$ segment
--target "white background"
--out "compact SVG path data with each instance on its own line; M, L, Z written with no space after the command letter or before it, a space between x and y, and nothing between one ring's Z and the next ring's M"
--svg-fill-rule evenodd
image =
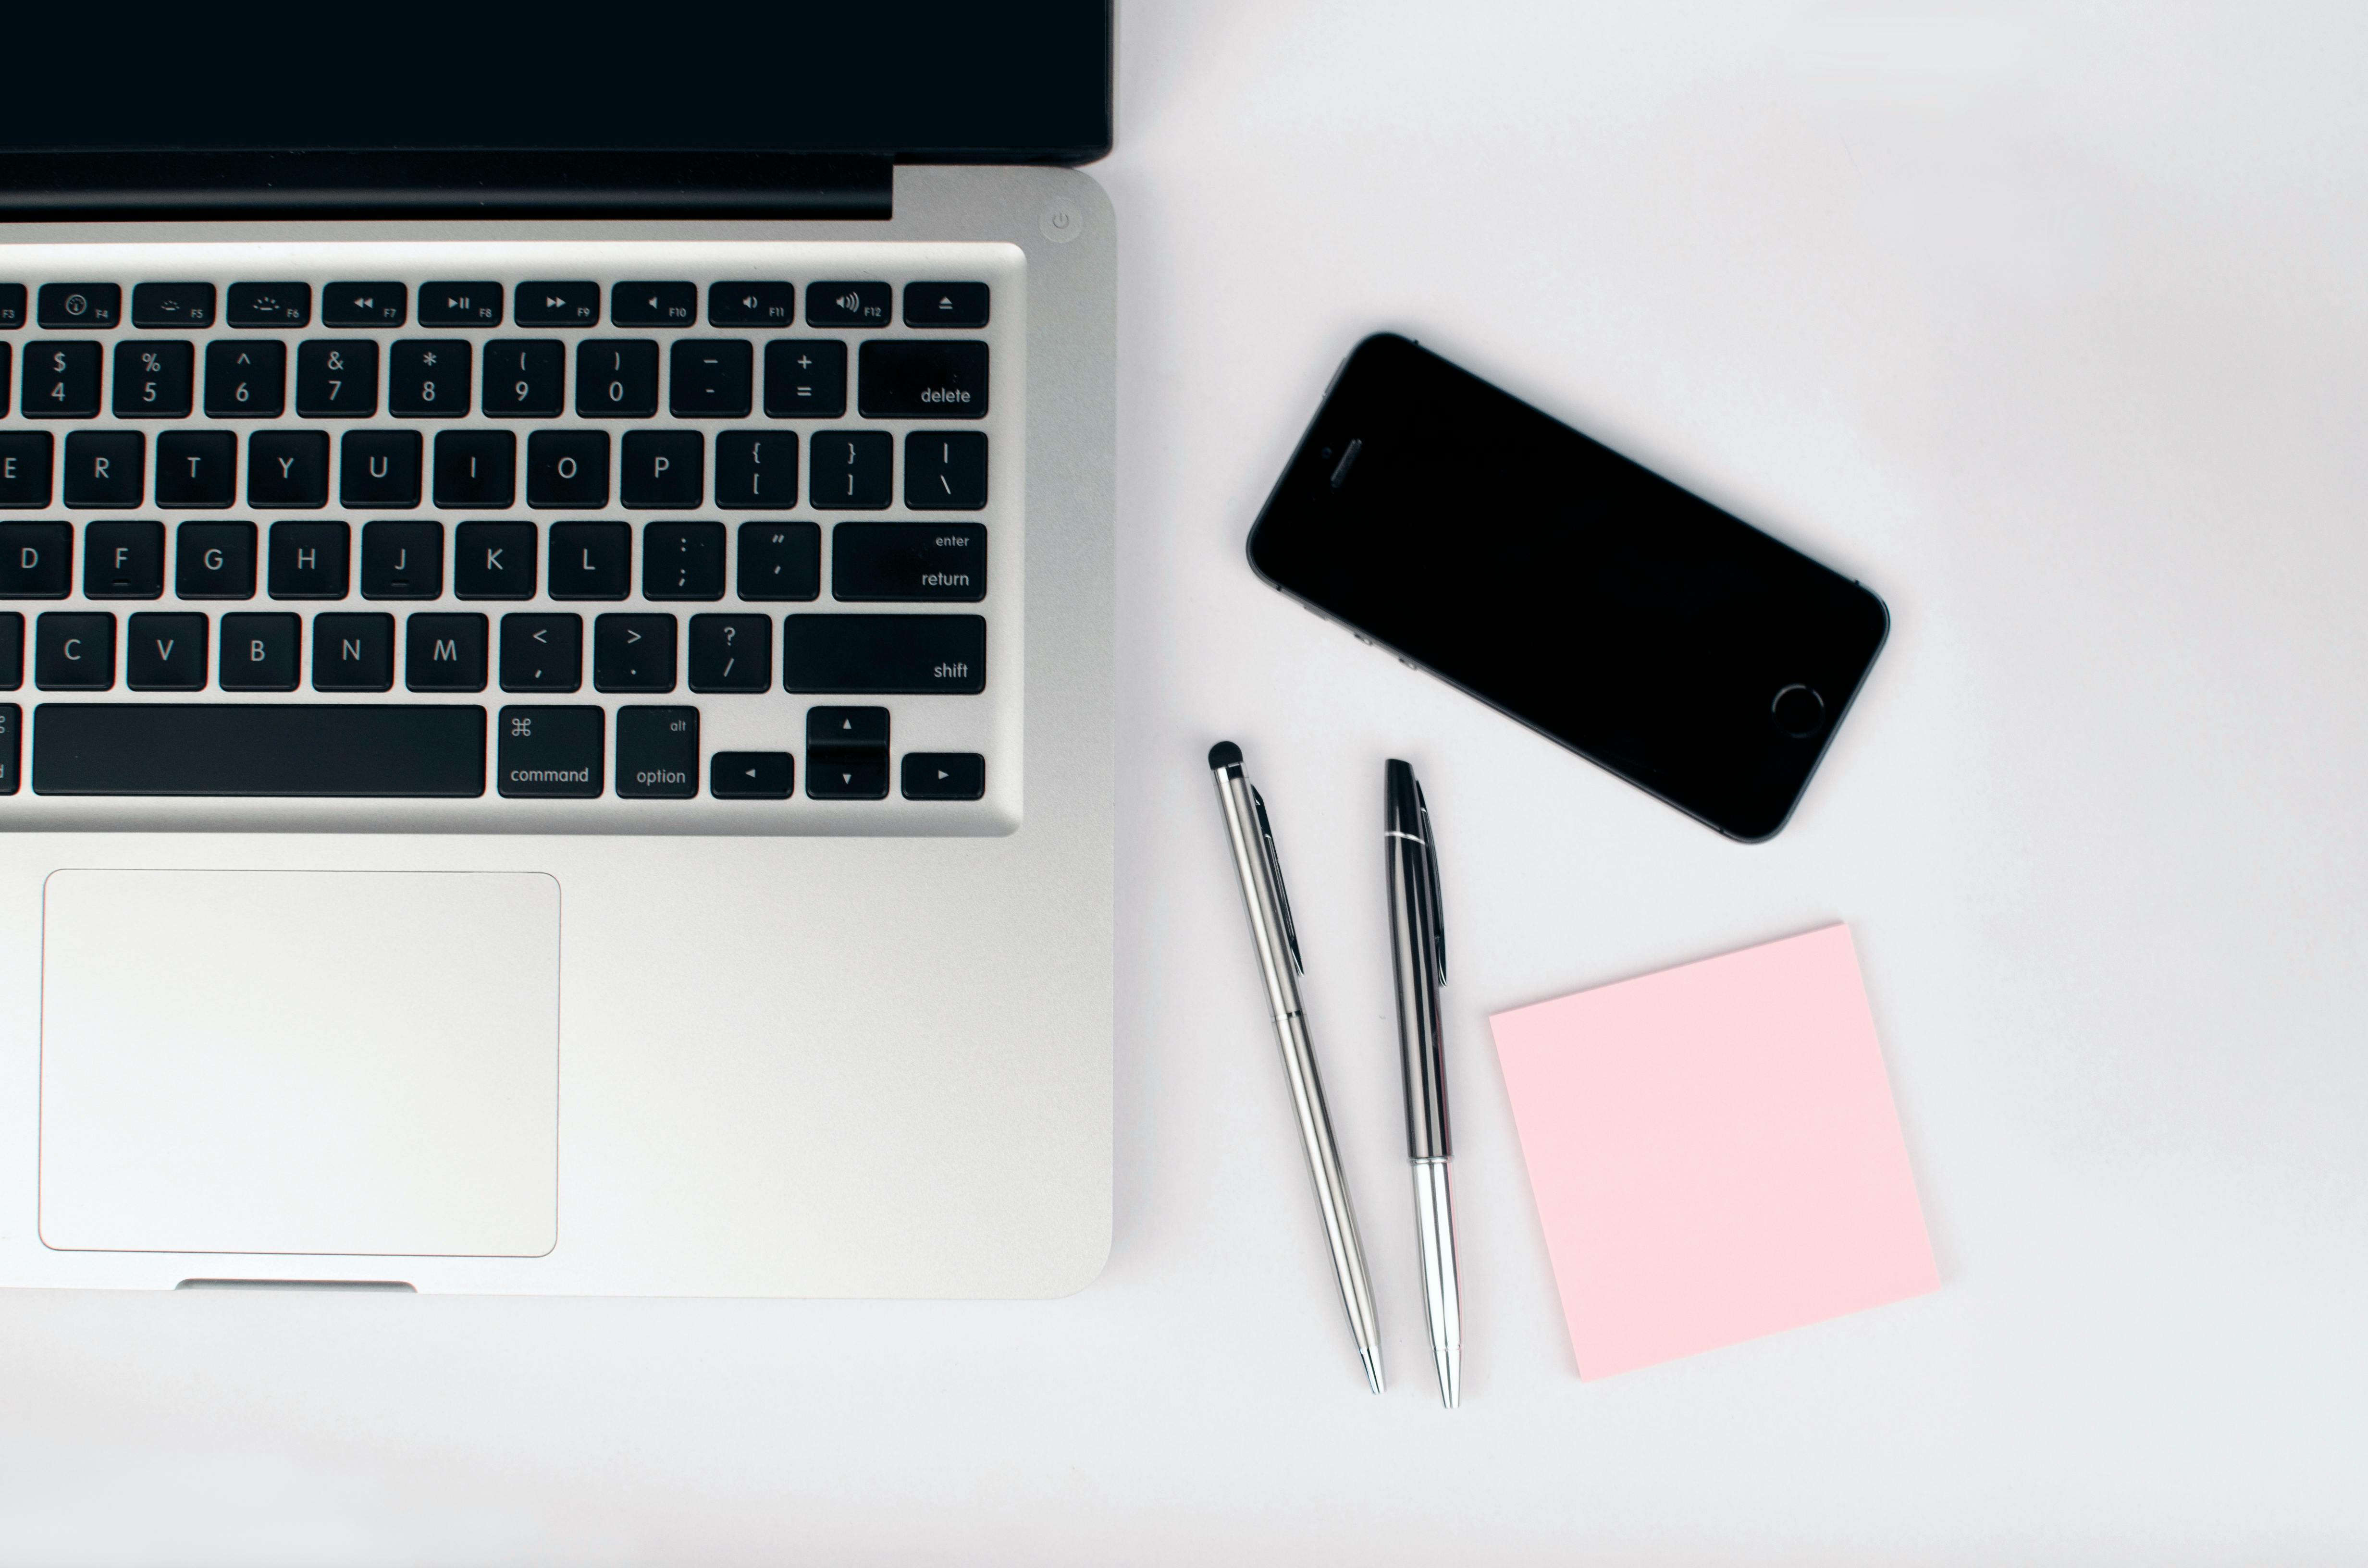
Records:
M2368 536L2362 518L2364 13L2350 6L1374 4L1133 6L1121 18L1121 150L1099 168L1121 220L1121 1008L1116 1248L1101 1279L1066 1301L986 1305L14 1293L0 1297L0 1561L69 1562L2320 1562L2368 1553L2368 1062L2363 1062ZM1244 530L1340 356L1376 326L1406 330L1870 584L1894 608L1893 641L1793 825L1770 846L1738 847L1286 604L1242 562ZM1597 1383L1576 1377L1483 1022L1487 1011L1840 919L1855 929L1945 1284L1929 1298ZM1466 1408L1439 1410L1425 1357L1406 1198L1377 836L1383 756L1418 764L1445 851L1466 1294ZM1201 754L1237 738L1277 816L1307 948L1309 1007L1376 1271L1394 1386L1365 1394L1325 1265Z

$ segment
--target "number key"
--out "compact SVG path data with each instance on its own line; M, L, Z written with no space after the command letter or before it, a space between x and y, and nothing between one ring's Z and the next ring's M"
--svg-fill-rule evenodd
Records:
M392 350L388 399L389 412L402 417L463 417L469 412L472 374L471 346L467 341L407 339L395 341Z
M658 358L656 342L645 339L593 339L581 342L577 350L576 412L583 418L648 417L657 411Z
M194 377L194 348L188 341L131 339L119 342L115 351L113 410L118 418L184 418L191 412Z
M373 339L331 340L309 339L299 343L296 401L298 414L304 417L367 418L377 415L379 346Z
M505 339L491 342L485 347L482 405L487 415L557 416L564 412L564 345L560 340Z
M26 344L21 413L28 418L93 418L99 412L100 347L97 342L37 340Z
M205 412L210 418L278 418L284 412L287 345L278 339L223 340L208 343L206 356Z

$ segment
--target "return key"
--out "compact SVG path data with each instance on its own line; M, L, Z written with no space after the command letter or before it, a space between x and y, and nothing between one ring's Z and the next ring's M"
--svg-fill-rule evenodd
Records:
M985 597L987 579L987 529L978 523L845 522L834 527L832 544L832 594L841 601L977 602Z

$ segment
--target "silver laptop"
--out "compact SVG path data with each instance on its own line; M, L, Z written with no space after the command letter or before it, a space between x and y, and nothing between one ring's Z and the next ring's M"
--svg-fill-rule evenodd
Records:
M348 36L341 21L190 43L176 72L252 88L93 119L38 82L0 108L0 1284L42 1287L325 1283L501 1292L1034 1297L1080 1288L1106 1256L1110 1218L1114 235L1108 201L1076 165L1110 146L1111 17L1107 4L830 18L774 6L689 4L632 47L534 18L473 23L470 40Z

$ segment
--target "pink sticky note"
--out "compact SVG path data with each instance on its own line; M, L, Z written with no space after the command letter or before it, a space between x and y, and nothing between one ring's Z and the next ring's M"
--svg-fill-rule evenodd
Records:
M1491 1023L1581 1376L1602 1377L1928 1292L1940 1282L1849 930L1842 925L1493 1016Z

